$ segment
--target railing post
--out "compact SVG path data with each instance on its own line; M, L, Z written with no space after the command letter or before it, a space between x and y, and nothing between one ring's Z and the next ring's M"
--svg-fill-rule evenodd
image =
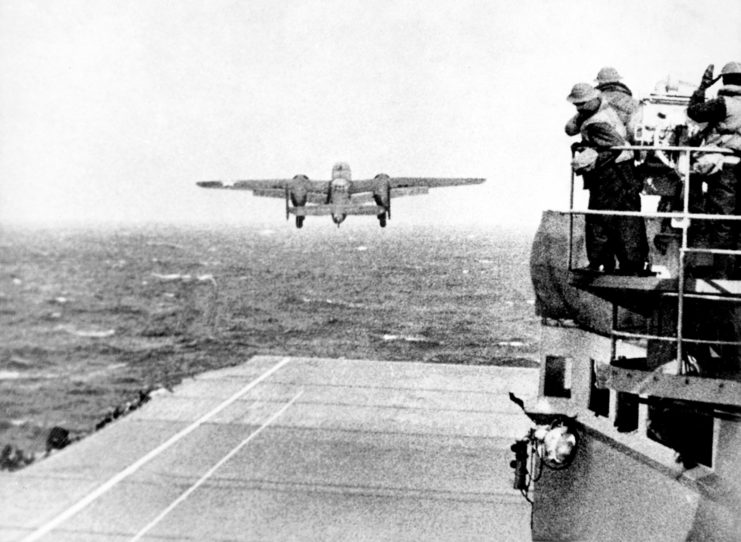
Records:
M575 174L572 166L570 169L570 189L569 212L569 226L568 249L568 269L570 272L573 268L572 256L573 258L573 233L574 213L573 215L574 207L574 190ZM574 157L574 152L572 149L572 162Z
M610 363L616 360L617 354L617 343L618 337L616 332L619 332L618 327L618 305L613 300L612 307L612 314L611 337L611 346Z
M624 216L636 216L672 219L672 228L682 229L681 242L678 252L676 337L671 337L671 334L655 336L621 332L618 328L618 305L613 303L611 339L611 361L615 361L617 354L617 341L621 338L667 340L676 343L677 374L685 374L684 344L741 345L738 341L707 340L694 338L684 339L683 333L684 323L685 298L713 299L727 301L723 295L713 295L703 292L692 293L686 291L687 273L686 267L688 255L694 253L727 254L741 256L741 249L719 249L695 247L689 247L689 231L693 220L732 220L741 226L741 215L717 215L704 212L690 213L691 159L694 153L718 153L728 155L733 153L726 149L710 147L664 146L626 146L609 147L613 150L627 150L677 152L678 156L675 168L683 182L683 207L681 211L671 212L652 212L646 213L642 210L635 212L626 211L586 210L574 211L574 191L575 173L571 170L569 211L570 223L568 257L569 271L573 271L573 244L574 214L582 214L585 218L589 215ZM662 295L674 295L671 291Z
M682 242L679 250L678 259L678 272L677 321L677 358L676 356L678 374L683 374L683 323L684 301L685 279L685 263L686 251L688 247L688 232L690 225L689 210L691 149L681 151L679 168L683 175L684 192L683 193L683 215L681 224L682 234Z

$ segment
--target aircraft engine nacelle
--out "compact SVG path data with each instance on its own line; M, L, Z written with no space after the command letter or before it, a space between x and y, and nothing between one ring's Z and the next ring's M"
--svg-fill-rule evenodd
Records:
M385 208L386 208L386 214L390 219L391 189L390 177L385 174L379 174L374 177L375 184L373 192L373 196L376 204Z
M307 203L307 199L309 191L309 186L310 182L307 176L301 174L293 177L287 190L287 197L289 197L293 206L303 206Z
M374 177L375 184L373 192L373 197L377 205L384 208L385 212L377 215L378 220L381 227L385 227L387 219L391 219L391 186L390 177L386 174L379 174Z

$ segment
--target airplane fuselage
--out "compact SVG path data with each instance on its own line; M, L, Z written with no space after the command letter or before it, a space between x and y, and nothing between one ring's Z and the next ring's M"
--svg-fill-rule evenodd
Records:
M351 174L351 170L348 164L343 162L338 162L333 166L329 194L329 203L339 207L351 204L350 192L350 188L352 181ZM344 221L348 214L338 211L333 211L331 215L334 223L338 225Z

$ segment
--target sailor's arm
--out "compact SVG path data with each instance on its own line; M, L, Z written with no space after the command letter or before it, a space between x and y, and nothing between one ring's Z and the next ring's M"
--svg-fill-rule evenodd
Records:
M568 136L574 136L579 134L582 120L583 120L577 112L566 124L565 127L565 131Z
M705 98L705 90L701 88L692 93L687 110L688 117L696 122L700 122L704 123L709 122L713 123L722 122L726 117L726 106L725 101L722 96L706 101Z
M598 155L594 166L598 168L614 161L616 157L620 154L620 151L615 151L607 149L610 147L626 145L626 141L610 124L606 123L596 122L588 125L586 129L586 138L590 145L596 147Z

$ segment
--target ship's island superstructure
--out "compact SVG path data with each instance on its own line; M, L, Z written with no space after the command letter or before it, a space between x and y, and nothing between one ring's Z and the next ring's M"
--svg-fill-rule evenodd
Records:
M723 217L702 213L703 179L691 173L691 165L702 153L726 151L697 146L696 137L704 129L685 117L689 94L668 82L642 103L642 120L636 129L632 146L644 183L643 209L651 252L651 273L641 277L579 271L587 263L584 248L584 215L608 211L574 210L574 176L569 211L545 211L533 245L531 268L538 314L542 319L542 354L538 401L523 406L538 428L513 445L516 487L533 503L532 537L537 541L741 541L741 336L741 277L712 278L712 257L722 255L741 257L741 251L709 249L704 237L705 225L715 220L741 220L741 216ZM544 453L544 434L557 427L567 427L566 454L555 462Z

